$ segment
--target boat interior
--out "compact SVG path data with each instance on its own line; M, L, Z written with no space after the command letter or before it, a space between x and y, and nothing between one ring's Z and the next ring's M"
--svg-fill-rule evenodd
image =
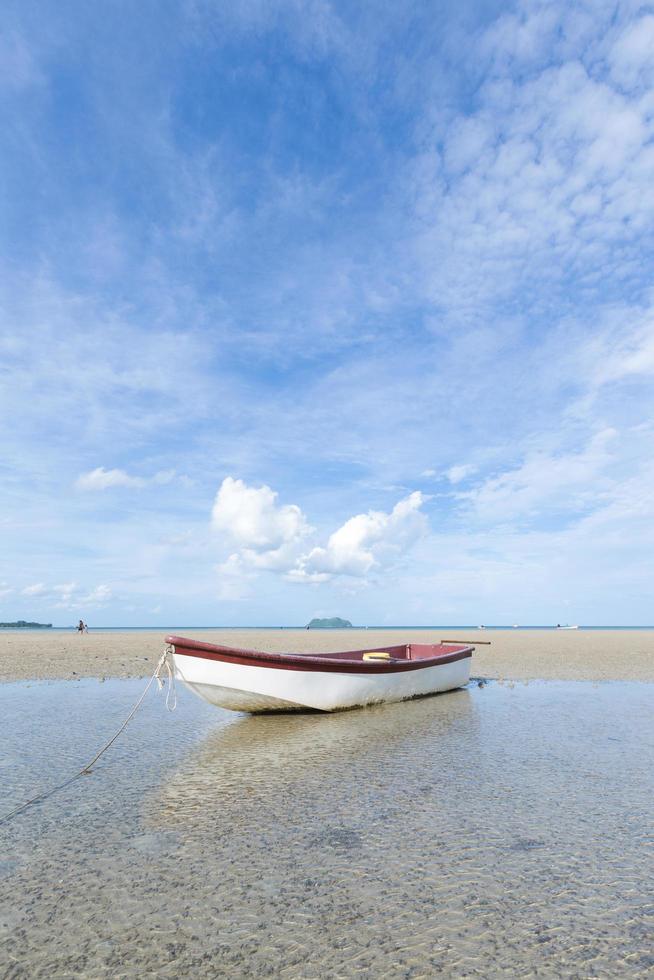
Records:
M386 646L373 649L316 654L313 655L332 659L348 661L356 660L369 661L379 661L412 660L428 659L451 653L463 648L467 645L461 643L460 647L452 644L417 644L413 643L394 646Z

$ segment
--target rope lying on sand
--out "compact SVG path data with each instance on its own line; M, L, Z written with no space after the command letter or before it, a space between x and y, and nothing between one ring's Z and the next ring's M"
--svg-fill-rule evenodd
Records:
M89 775L94 765L123 732L142 704L152 684L156 679L160 692L163 687L162 673L166 670L168 682L168 688L166 696L166 708L171 711L175 710L177 702L174 673L170 656L172 648L167 646L156 666L142 693L117 731L100 749L90 761L78 771L60 783L35 795L0 818L0 825L4 824L35 803L44 801L62 789L68 786L83 775Z

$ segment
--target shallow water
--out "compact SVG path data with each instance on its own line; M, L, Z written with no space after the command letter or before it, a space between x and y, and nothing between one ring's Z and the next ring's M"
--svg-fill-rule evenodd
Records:
M93 773L0 828L0 968L6 977L267 976L295 977L570 976L578 977L645 976L654 970L651 821L654 792L654 684L533 683L510 685L493 684L406 703L331 715L244 716L222 712L181 691L178 712L169 716L153 695ZM114 731L143 687L143 680L0 684L2 813L44 785L77 770Z

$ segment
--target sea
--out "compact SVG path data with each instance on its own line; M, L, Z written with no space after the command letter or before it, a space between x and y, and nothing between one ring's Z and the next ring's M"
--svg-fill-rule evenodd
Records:
M122 626L90 626L92 632L160 632L173 633L179 631L237 630L241 631L281 629L291 632L304 632L307 627L273 625L266 626L194 626L172 625ZM440 624L430 626L420 625L380 625L376 625L347 627L348 631L380 630L385 631L405 631L409 630L440 631L446 630L467 631L471 630L488 631L511 630L536 631L565 629L565 626L541 625L492 625L488 626ZM613 631L654 630L654 625L578 625L575 629L586 631ZM0 632L69 632L78 630L75 625L51 627L1 627Z

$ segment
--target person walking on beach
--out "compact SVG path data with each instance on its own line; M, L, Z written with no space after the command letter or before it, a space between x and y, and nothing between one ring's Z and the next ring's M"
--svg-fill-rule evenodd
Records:
M88 633L88 626L80 619L77 629L77 630L80 635L84 633Z

